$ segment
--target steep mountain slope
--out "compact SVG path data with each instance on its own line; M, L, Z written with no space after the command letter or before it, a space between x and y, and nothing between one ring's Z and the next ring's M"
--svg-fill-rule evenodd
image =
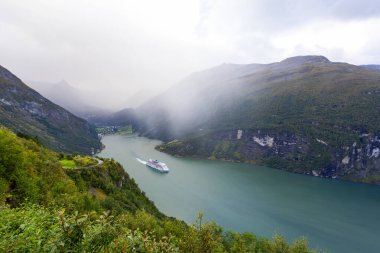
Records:
M28 81L27 84L37 91L42 95L54 103L64 108L79 117L81 117L87 120L90 118L101 115L105 115L109 113L109 112L103 109L92 106L85 100L91 98L90 94L85 95L84 92L73 87L68 83L64 80L56 83L52 83L32 81Z
M103 114L96 116L91 117L87 120L93 124L97 126L121 126L132 125L136 128L137 127L139 123L135 110L132 108L128 108L116 112L111 114Z
M331 62L323 56L300 56L287 59L278 63L241 65L225 64L209 70L193 74L178 85L135 110L139 118L139 130L144 135L172 142L161 146L160 150L178 155L230 160L257 163L291 171L325 177L342 178L351 180L376 183L380 183L380 72L370 68L341 63Z
M46 146L56 151L91 153L92 148L96 150L100 148L101 144L93 127L86 121L73 115L69 112L51 102L32 89L25 85L20 79L4 68L0 66L0 123L10 128L14 131L36 137Z

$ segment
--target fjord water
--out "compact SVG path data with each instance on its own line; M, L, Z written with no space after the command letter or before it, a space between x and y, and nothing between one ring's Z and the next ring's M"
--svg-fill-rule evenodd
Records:
M259 166L213 161L177 158L157 151L153 148L161 142L135 136L113 135L104 137L102 141L106 147L99 155L103 157L113 158L121 163L129 174L134 178L141 188L163 213L184 220L189 223L193 223L198 212L204 212L206 219L215 221L226 229L241 232L248 231L263 236L273 236L276 232L284 235L289 242L300 236L306 236L312 247L316 247L332 252L375 252L379 252L380 246L380 187L318 178L294 174ZM136 158L145 160L152 158L164 161L171 170L169 174L161 174L140 163Z

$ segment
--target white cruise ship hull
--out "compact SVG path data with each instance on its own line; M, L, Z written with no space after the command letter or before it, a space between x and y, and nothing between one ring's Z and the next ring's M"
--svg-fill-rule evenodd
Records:
M165 163L160 162L157 160L155 160L149 159L146 164L147 166L156 170L163 173L167 173L169 172L169 168L167 167Z

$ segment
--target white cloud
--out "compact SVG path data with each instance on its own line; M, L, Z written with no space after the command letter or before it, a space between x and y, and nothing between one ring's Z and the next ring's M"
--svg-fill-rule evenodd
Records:
M350 63L359 64L371 63L375 60L372 55L365 52L368 44L380 41L380 35L377 34L380 27L380 18L369 18L371 19L348 21L322 21L298 27L289 31L277 34L272 40L275 47L283 50L285 55L314 54L320 54L329 56L332 60L341 61L348 60ZM380 52L380 47L376 50ZM374 49L372 53L376 52Z
M24 79L54 81L65 79L75 86L119 95L114 100L122 99L143 88L162 89L171 85L189 73L226 62L244 63L277 61L298 54L315 54L324 55L333 60L357 63L379 63L380 45L377 33L380 27L380 1L370 0L363 1L303 0L266 1L252 0L160 0L65 0L1 0L0 5L0 50L1 60L0 64L8 68Z

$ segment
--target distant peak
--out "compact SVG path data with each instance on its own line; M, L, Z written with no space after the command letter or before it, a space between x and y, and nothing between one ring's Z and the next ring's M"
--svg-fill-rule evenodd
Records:
M65 87L71 87L71 85L65 80L63 79L57 83L58 86Z
M301 64L306 63L328 63L330 62L326 57L322 56L313 55L310 55L306 56L297 56L288 58L280 62L283 63Z
M64 79L63 79L57 83L62 84L66 84L67 85L68 84L66 80Z

